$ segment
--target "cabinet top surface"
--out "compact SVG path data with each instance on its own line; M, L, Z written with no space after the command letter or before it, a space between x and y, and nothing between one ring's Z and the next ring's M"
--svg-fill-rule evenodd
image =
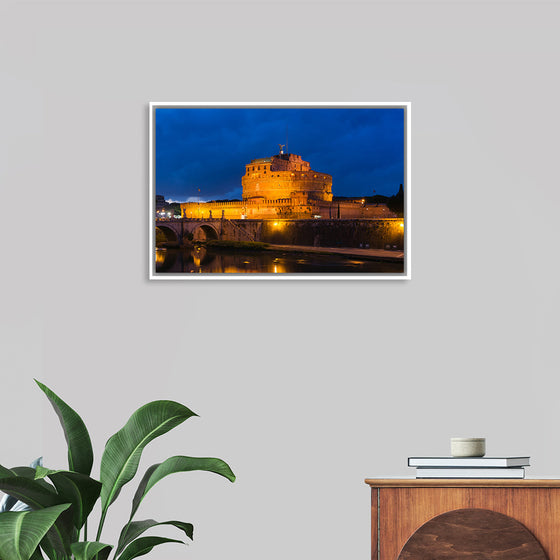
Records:
M411 487L418 488L427 487L431 488L444 487L452 487L456 488L465 487L498 487L505 488L509 487L542 488L560 488L560 479L438 479L394 478L372 479L367 478L364 482L373 488L402 488Z

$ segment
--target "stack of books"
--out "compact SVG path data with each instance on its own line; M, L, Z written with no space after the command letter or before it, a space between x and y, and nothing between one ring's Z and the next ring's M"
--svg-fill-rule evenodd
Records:
M416 478L496 478L523 479L525 475L525 467L530 465L528 457L409 457L407 466L416 467Z

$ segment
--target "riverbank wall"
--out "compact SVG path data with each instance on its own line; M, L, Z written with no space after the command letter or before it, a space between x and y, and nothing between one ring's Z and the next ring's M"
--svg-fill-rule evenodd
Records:
M258 241L282 245L300 245L320 247L359 247L377 249L404 250L404 227L402 219L367 220L322 220L264 220Z

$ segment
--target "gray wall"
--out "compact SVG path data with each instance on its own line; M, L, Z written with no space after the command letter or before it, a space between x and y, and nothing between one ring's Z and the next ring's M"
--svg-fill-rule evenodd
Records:
M3 429L1 463L13 467L42 453L50 467L65 464L65 444L56 418L31 379L42 379L76 408L90 427L99 461L104 442L139 404L158 397L180 400L201 414L147 449L141 469L172 454L215 455L227 459L239 477L234 485L206 474L177 475L162 482L143 503L140 518L186 519L196 524L196 540L185 553L170 544L152 556L163 559L283 558L366 559L369 553L369 496L364 477L408 475L408 455L447 453L450 435L487 436L489 454L531 454L531 476L559 476L557 349L558 345L557 174L558 128L558 2L330 2L3 2L0 12L2 118L0 132L3 255L0 330ZM408 101L412 101L413 261L411 282L184 283L147 281L147 122L149 101ZM104 540L114 539L128 511L129 493L123 492L109 518Z

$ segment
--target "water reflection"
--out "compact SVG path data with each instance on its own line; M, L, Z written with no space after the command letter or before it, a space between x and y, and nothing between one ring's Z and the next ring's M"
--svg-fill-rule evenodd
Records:
M273 274L296 273L403 273L403 265L399 263L389 263L364 260L353 257L313 254L267 251L250 251L243 253L233 251L209 249L202 246L190 248L156 248L156 273L269 273Z
M210 264L214 260L215 256L210 253L204 246L198 246L190 250L192 255L194 265L198 267L202 267L202 266Z

